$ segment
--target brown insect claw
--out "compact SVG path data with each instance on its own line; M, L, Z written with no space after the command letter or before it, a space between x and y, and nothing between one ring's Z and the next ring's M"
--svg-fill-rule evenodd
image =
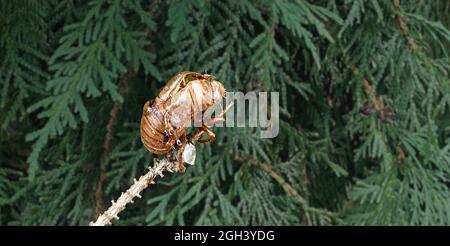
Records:
M222 111L217 117L218 118L224 117L223 116L234 104L234 102L232 102L225 108L226 109Z
M178 169L179 173L185 173L186 168L181 162L178 167L179 171Z

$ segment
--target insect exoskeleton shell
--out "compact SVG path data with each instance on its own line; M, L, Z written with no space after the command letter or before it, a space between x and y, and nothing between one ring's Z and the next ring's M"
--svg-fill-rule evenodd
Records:
M214 80L210 81L203 79L199 80L193 80L176 94L164 103L164 107L167 111L167 116L171 125L177 128L182 127L186 128L190 126L195 116L199 115L201 120L201 114L218 102L222 100L225 92L223 85L219 82Z
M173 145L173 141L167 135L166 129L164 128L163 115L164 110L160 110L162 105L155 104L153 100L150 100L144 105L143 112L141 119L141 123L140 130L141 140L146 148L151 152L157 154L164 154L168 153Z
M191 125L194 116L200 115L224 97L225 90L222 84L214 79L211 75L192 72L182 72L172 78L164 88L156 99L148 101L144 106L141 121L141 139L145 147L150 151L157 154L166 154L171 150L182 135L186 133L186 129Z
M186 86L189 82L198 79L204 79L204 75L203 75L199 73L187 71L184 71L179 73L171 78L161 91L158 96L155 100L156 103L162 103L164 102L173 96Z

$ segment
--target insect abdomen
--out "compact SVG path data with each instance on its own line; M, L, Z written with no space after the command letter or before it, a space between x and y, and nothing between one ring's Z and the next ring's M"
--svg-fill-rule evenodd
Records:
M169 152L172 145L170 140L164 132L164 124L162 120L161 110L155 110L151 107L144 107L144 112L141 119L141 125L140 130L141 136L141 140L147 149L156 154L165 154Z

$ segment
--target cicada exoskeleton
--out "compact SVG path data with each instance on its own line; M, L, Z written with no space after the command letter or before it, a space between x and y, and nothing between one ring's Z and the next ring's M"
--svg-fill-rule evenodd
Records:
M141 139L145 147L153 153L163 155L172 153L172 151L176 151L176 157L180 164L179 167L180 172L184 172L183 160L189 163L195 159L195 154L192 158L192 151L196 152L193 146L189 145L187 150L185 149L187 144L191 144L198 142L203 143L215 140L215 134L210 130L211 126L202 123L197 132L187 136L187 128L191 125L193 120L197 118L224 98L225 90L222 84L211 75L192 72L182 72L171 78L156 99L147 101L144 106L141 121ZM223 121L222 117L215 117L213 122ZM201 134L206 134L208 138L201 138Z

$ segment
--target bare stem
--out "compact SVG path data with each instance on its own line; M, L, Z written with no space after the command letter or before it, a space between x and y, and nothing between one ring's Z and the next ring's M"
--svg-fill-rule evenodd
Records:
M139 178L139 180L134 179L134 184L126 191L122 193L120 197L115 201L111 201L112 205L102 214L98 217L96 221L89 224L91 226L103 226L111 224L112 219L119 219L118 214L125 209L125 206L129 203L134 203L133 199L136 197L141 198L140 192L147 188L149 184L154 184L154 179L158 176L163 177L163 171L178 172L178 163L175 161L170 161L167 159L157 160L159 159L154 159L154 163L155 163L153 167L149 167L149 171L144 175Z
M103 150L100 158L99 167L99 178L97 184L95 196L96 196L96 202L95 217L97 218L103 210L103 186L105 178L106 168L106 164L107 158L111 148L111 141L113 134L114 127L117 122L118 116L122 108L121 103L116 101L113 106L110 112L110 118L106 127L106 132L103 144ZM121 78L122 80L121 87L119 93L121 96L125 96L128 92L128 82L132 74L130 69L128 73Z

